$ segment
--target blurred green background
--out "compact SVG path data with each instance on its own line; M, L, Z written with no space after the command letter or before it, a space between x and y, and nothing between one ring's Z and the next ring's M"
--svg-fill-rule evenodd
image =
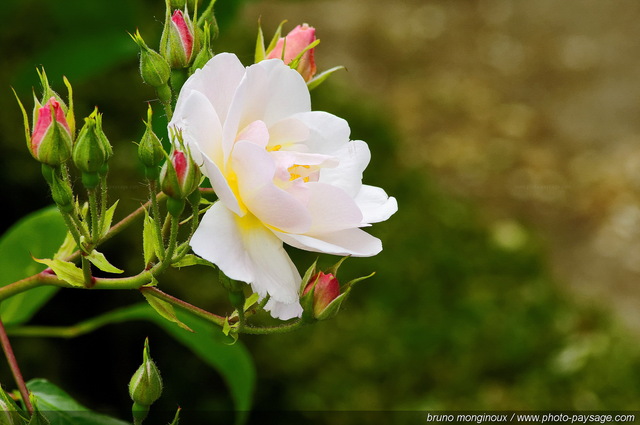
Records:
M364 182L381 186L399 200L399 213L369 231L383 240L385 250L376 258L348 260L340 271L343 281L375 271L376 276L358 286L337 318L287 335L241 337L255 359L258 375L251 423L303 423L423 423L423 412L439 410L640 410L640 369L637 273L640 261L637 195L640 161L637 83L639 30L633 28L640 6L627 0L618 8L589 0L588 14L575 15L576 2L483 0L473 1L217 1L221 35L213 50L234 52L248 65L252 60L258 16L268 37L282 19L289 19L286 31L301 21L315 25L322 42L315 55L320 70L341 64L348 68L313 93L314 109L329 111L350 121L353 138L368 141L374 154ZM63 91L62 74L74 85L77 119L89 114L96 104L104 114L104 128L115 149L110 178L114 198L121 199L116 219L146 200L146 192L132 142L141 137L147 104L155 94L138 79L136 47L127 34L138 28L151 46L159 39L164 12L163 1L76 1L6 0L2 8L0 87L0 171L4 187L4 230L24 214L51 203L38 166L25 149L22 120L10 87L28 104L32 86L38 86L35 68L43 64L55 89ZM127 418L129 406L126 383L137 366L144 337L150 336L153 355L167 383L156 420L168 422L177 404L184 408L184 423L225 423L231 402L221 377L151 324L112 325L74 340L15 339L15 348L26 376L48 378L93 408ZM141 299L136 293L61 291L33 320L39 324L69 324ZM160 287L204 308L223 313L230 309L212 271L185 270L163 277ZM137 230L108 242L103 250L119 267L135 272L140 265L141 242ZM290 250L302 271L317 255ZM11 380L7 369L0 367L0 381L6 387ZM336 259L322 255L319 262L327 267Z

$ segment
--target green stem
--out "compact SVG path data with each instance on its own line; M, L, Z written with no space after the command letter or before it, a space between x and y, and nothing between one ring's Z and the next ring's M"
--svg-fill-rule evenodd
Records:
M172 216L171 219L169 242L167 247L166 254L164 262L165 262L167 266L170 266L173 261L173 255L175 251L177 244L177 239L179 228L179 219Z
M30 414L33 415L34 409L29 397L29 392L19 367L14 353L9 340L2 320L0 318L0 344L1 344L11 370L25 406Z
M79 248L81 247L81 236L80 232L74 222L73 223L72 215L63 211L59 207L59 210L67 227L73 238Z
M84 284L85 288L89 288L93 287L93 278L91 270L91 265L90 261L85 257L87 256L82 255L81 258L81 263L84 279Z
M255 327L246 325L242 328L241 333L259 335L284 333L296 330L307 324L299 318L298 320L280 325L271 327Z
M156 195L157 189L156 180L149 180L149 186L151 202L153 218L156 226L157 230L156 234L158 239L157 244L160 250L160 259L165 259L165 250L163 238L162 233L162 224L160 216L160 211L158 203L158 196Z
M155 287L143 287L139 290L144 293L169 303L175 306L185 310L197 316L222 327L224 324L226 319L223 317L207 311L184 301L171 295L167 294Z
M97 244L99 240L101 232L99 222L100 224L100 218L98 212L97 190L95 188L88 190L89 201L91 220L91 228L90 230L92 243Z
M108 202L108 196L107 175L101 175L101 189L100 210L100 214L101 220L100 224L99 235L102 235L104 232L104 227L106 223L103 221L105 216Z

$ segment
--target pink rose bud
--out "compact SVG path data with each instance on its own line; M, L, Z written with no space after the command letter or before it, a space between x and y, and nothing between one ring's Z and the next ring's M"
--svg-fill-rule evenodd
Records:
M284 37L279 39L273 49L267 53L266 59L271 59L275 58L284 60L285 64L289 64L295 59L304 51L295 69L301 74L306 81L311 80L316 72L316 66L314 58L314 52L315 48L311 48L305 51L310 45L316 41L315 30L316 29L306 24L297 26ZM283 49L285 50L283 57Z
M60 103L55 97L51 97L44 106L36 107L33 129L29 145L30 150L35 159L43 163L53 166L57 166L64 162L71 156L72 142L72 135L63 109Z
M178 149L174 149L162 168L160 175L160 179L163 192L171 198L183 200L189 196L192 192L198 188L200 182L201 174L199 169L187 151Z
M176 9L165 26L162 36L161 45L164 56L172 68L183 68L188 66L192 59L195 48L195 30L188 13Z
M316 318L320 317L330 303L336 299L340 294L340 286L337 278L331 273L326 274L322 272L319 272L309 280L309 282L303 291L303 296L313 290L313 313Z

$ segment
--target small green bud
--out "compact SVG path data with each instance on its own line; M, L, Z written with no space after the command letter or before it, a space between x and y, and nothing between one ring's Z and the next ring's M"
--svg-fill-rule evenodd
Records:
M145 168L145 176L150 180L156 180L159 178L161 161L165 158L165 153L160 140L153 131L152 126L152 109L149 104L148 111L148 118L146 122L146 129L138 146L138 156Z
M210 26L208 22L205 22L203 35L202 37L204 41L201 49L196 56L190 69L190 72L193 74L197 69L201 69L213 56L213 53L210 47Z
M57 175L55 171L50 174L51 182L50 187L53 200L62 211L67 213L73 211L73 193L71 187Z
M157 88L166 85L169 80L171 72L169 65L165 59L159 53L148 47L137 29L134 35L130 35L140 48L140 75L145 83Z
M79 134L73 149L73 161L77 168L83 173L90 174L94 174L100 171L108 158L108 154L105 149L105 142L106 138L102 132L100 115L96 108L92 114L85 119L85 124Z
M143 353L143 363L133 375L129 384L129 393L131 398L134 402L134 412L136 407L151 406L161 395L163 387L159 370L151 358L149 352L149 347L148 340L146 338Z

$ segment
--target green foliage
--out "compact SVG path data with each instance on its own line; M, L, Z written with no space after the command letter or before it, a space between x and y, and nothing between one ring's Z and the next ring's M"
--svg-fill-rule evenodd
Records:
M26 216L12 227L0 238L0 286L25 278L44 269L32 259L32 256L39 257L52 257L65 238L66 228L58 210L54 207L49 207ZM23 323L29 320L57 291L56 287L41 287L28 292L16 295L5 301L0 306L0 314L4 323L8 325Z
M44 379L35 379L28 382L27 387L34 397L39 411L44 415L51 425L130 425L126 422L119 420L91 411L76 401L68 394L58 387Z

